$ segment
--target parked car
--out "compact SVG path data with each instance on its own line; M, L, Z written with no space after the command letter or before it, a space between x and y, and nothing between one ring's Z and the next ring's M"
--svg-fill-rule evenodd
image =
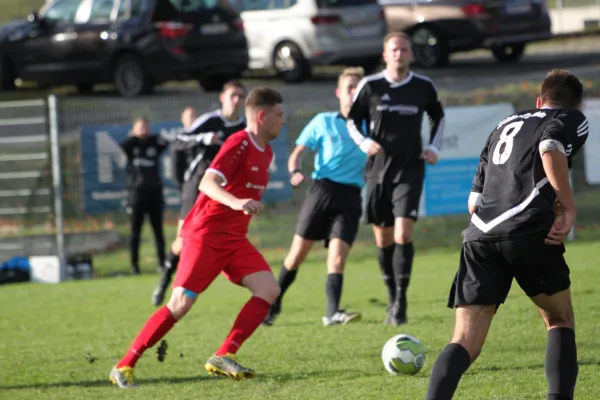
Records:
M26 20L14 21L0 27L0 90L14 90L16 79L36 82L43 87L58 85L76 85L80 92L90 92L95 84L112 83L120 95L130 97L151 92L153 86L169 80L196 79L205 90L219 90L224 82L241 74L247 67L249 58L247 42L239 13L225 0L51 0Z
M382 41L387 31L383 10L376 0L236 0L237 5L240 9L249 45L250 58L249 69L275 69L276 73L286 82L300 82L311 76L312 66L323 65L351 65L362 66L368 71L378 66L381 60Z
M433 67L447 64L452 53L483 48L490 49L495 58L500 62L511 62L518 61L524 53L526 45L531 42L545 40L551 38L551 20L544 0L378 0L384 8L389 29L395 31L405 31L412 37L416 62L424 67Z

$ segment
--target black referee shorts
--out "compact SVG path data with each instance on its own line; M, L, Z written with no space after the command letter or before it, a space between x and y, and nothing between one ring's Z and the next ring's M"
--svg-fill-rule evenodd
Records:
M366 223L384 227L389 227L394 226L395 218L407 218L417 221L421 196L422 192L425 175L425 166L422 162L402 171L399 182L385 182L379 183L373 180L367 181L367 195L366 218Z
M183 183L181 191L180 217L182 221L187 215L193 207L199 192L198 185L199 187L199 181L193 178Z
M462 245L459 267L450 291L448 302L448 308L467 305L494 305L499 306L505 301L514 278L527 296L531 297L541 294L552 295L570 288L570 270L564 258L565 249L563 245L555 246L544 244L543 238L535 237L508 241L479 241L467 242Z
M356 237L362 212L362 204L361 191L359 187L337 183L326 179L314 180L308 190L300 212L296 230L296 234L305 239L315 241L324 240L326 248L330 239L337 238L352 245Z

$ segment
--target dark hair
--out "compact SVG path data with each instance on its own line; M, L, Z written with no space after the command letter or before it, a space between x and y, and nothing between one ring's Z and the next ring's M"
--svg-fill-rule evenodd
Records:
M278 92L272 89L265 87L258 87L251 90L247 97L245 101L245 108L256 109L270 107L283 103L283 99L282 95Z
M560 108L576 108L581 104L583 97L583 86L577 77L566 70L560 69L552 69L546 76L541 86L541 92L540 96L543 103Z
M242 89L245 93L246 89L245 87L240 81L236 80L230 80L223 85L222 91L224 92L228 90L229 89L233 89L237 88Z

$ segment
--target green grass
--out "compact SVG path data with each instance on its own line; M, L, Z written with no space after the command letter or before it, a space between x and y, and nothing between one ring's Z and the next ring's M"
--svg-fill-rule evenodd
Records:
M226 335L238 310L248 298L247 292L220 278L201 297L193 310L167 337L169 347L166 362L159 364L154 350L148 351L138 365L137 372L142 388L122 393L107 381L107 372L127 349L134 336L154 309L148 301L158 276L147 275L51 285L8 285L0 290L0 302L3 306L0 328L1 397L9 399L185 399L190 398L279 399L359 399L388 398L413 400L423 398L434 359L448 340L452 330L453 312L445 307L447 291L457 265L458 249L418 250L410 292L409 325L399 328L381 325L385 307L385 293L376 263L374 247L368 243L357 247L349 260L342 303L351 309L362 311L365 318L360 324L343 327L322 328L320 319L324 312L324 251L317 247L304 266L284 302L284 311L274 327L259 329L240 351L241 362L257 369L259 376L255 381L233 382L209 378L203 370L203 363ZM546 334L536 310L515 285L506 305L500 308L482 355L463 378L456 399L475 399L545 399L544 358ZM572 267L574 302L577 318L580 368L576 393L578 399L598 399L597 383L600 372L600 336L596 322L600 316L600 299L598 293L600 242L568 244L567 258ZM386 373L380 360L380 350L388 338L403 331L422 339L427 349L426 366L417 376L392 377ZM277 273L284 252L276 250L265 253ZM109 268L103 264L117 259L97 258L98 268ZM88 362L88 354L98 359L93 363Z

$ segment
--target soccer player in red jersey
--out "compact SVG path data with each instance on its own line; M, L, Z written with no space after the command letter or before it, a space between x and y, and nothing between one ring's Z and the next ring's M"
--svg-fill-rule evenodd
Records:
M268 171L273 155L268 143L277 138L284 123L282 96L272 89L261 87L251 91L245 101L247 128L230 136L225 142L204 176L199 187L201 193L184 222L181 232L183 247L170 301L151 316L136 338L128 351L110 373L110 380L122 388L135 387L134 367L144 352L161 340L180 319L190 310L196 299L214 280L221 273L233 283L248 288L252 296L239 313L229 334L216 353L207 360L205 368L210 374L235 379L246 379L255 377L255 372L240 365L236 360L235 354L266 317L271 305L280 293L280 288L264 258L247 239L248 226L251 218L262 210L261 198L269 179Z

